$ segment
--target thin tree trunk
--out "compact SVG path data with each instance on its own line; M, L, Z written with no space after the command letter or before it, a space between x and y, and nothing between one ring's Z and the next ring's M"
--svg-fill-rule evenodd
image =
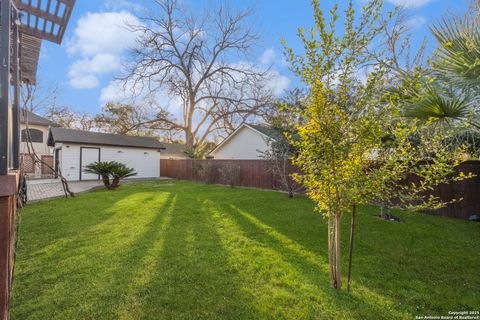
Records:
M335 284L334 288L338 290L341 288L341 255L340 257L341 252L340 247L341 241L340 237L341 223L341 213L337 212L335 215L335 246L334 244L335 250Z
M330 215L328 219L328 255L329 259L330 275L330 282L332 287L335 287L335 261L334 240L334 235L335 223L334 216Z
M386 219L390 218L389 217L389 210L387 206L388 205L382 204L381 207L381 215L380 213L381 218Z
M350 289L351 271L352 266L353 246L354 241L355 223L356 205L353 205L352 209L351 228L350 235L349 254L349 264L348 268L347 285L347 290L349 293Z

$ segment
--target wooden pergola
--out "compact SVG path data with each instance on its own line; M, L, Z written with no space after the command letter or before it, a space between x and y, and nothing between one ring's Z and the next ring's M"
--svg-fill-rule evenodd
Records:
M35 84L42 39L60 44L62 40L76 0L1 0L0 15L0 65L0 175L6 175L9 169L19 169L19 141L20 87L22 82ZM9 93L13 91L13 98Z

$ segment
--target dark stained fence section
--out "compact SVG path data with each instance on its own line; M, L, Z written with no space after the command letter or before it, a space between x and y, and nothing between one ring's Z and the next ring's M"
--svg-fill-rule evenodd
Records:
M18 179L16 174L0 176L0 319L4 320L8 320L10 293L12 284L13 266L14 259L15 237L16 210L17 202L16 198Z
M226 165L236 165L240 167L240 177L237 186L250 187L275 190L282 189L281 185L270 170L270 163L265 160L183 160L161 159L161 176L187 180L224 184L221 178L220 169ZM473 214L480 214L480 161L468 161L461 164L457 169L466 173L471 172L477 176L473 178L440 186L431 193L439 196L445 201L449 201L452 199L463 199L444 208L430 212L432 214L445 216L462 219L466 219ZM201 177L195 169L200 165L211 167L208 181ZM293 173L298 171L292 165L289 170ZM408 179L406 183L412 182Z
M451 183L447 185L442 185L436 188L432 193L433 195L438 196L444 201L448 201L454 199L459 200L444 208L430 212L433 214L445 216L462 219L468 219L470 216L475 214L480 215L480 161L467 161L457 167L457 172L472 173L476 176L473 178Z
M165 177L170 177L179 179L221 184L225 183L222 178L221 169L230 165L239 167L240 171L240 175L238 180L234 185L245 187L251 187L265 189L272 189L277 190L282 188L281 184L272 172L269 161L263 160L183 160L161 159L161 175ZM199 167L208 168L210 173L207 180L198 173ZM294 166L290 166L290 172L295 172Z

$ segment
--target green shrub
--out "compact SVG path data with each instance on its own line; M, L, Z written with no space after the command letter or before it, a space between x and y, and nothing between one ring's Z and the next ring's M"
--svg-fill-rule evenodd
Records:
M107 189L114 189L118 187L121 179L127 178L133 176L137 174L133 168L129 168L125 165L121 163L114 161L107 162L95 162L87 165L83 171L86 173L96 174L101 176L104 184Z

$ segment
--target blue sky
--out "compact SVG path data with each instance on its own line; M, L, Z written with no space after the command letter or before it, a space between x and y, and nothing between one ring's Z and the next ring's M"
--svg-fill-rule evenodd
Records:
M109 28L113 21L134 19L145 2L142 0L101 0L95 1L77 0L70 23L61 46L47 42L43 44L38 73L39 80L44 87L58 86L57 104L70 106L76 110L91 113L98 113L106 101L116 94L109 85L118 73L129 43L133 42L133 36L120 27ZM230 0L231 6L254 7L256 25L263 39L255 50L253 60L257 63L272 64L278 75L277 83L279 91L287 87L292 88L298 83L294 76L289 72L288 67L282 60L282 49L279 39L283 37L291 47L298 50L300 43L296 36L298 27L310 27L312 23L312 11L309 0ZM429 51L436 45L428 30L428 26L444 14L466 12L470 0L386 0L385 10L392 10L395 4L404 5L408 8L414 41L418 43L425 37L427 37ZM215 0L182 0L186 6L198 11L213 4ZM322 6L329 7L334 1L332 0L321 0ZM365 0L354 0L357 7L361 6Z

